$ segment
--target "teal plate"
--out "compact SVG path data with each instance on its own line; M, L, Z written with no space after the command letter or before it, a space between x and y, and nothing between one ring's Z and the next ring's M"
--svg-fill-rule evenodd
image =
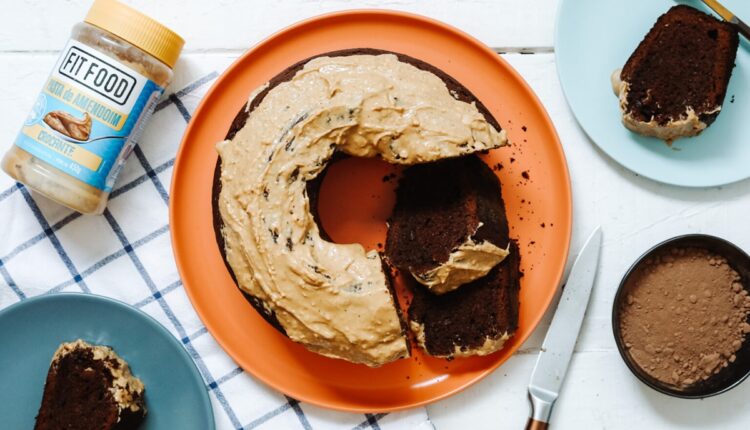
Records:
M712 126L696 137L677 140L671 148L658 139L643 137L629 131L621 124L618 101L611 88L610 77L614 70L622 67L659 16L676 4L687 4L708 12L698 0L673 1L667 0L561 0L558 12L555 40L555 48L558 71L564 92L574 114L588 136L609 156L633 172L660 182L687 187L704 187L724 185L750 177L750 73L750 44L742 36L736 63L721 114ZM750 20L750 0L722 0L726 7L745 20Z
M0 311L0 429L32 429L42 396L45 379L52 356L61 343L81 338L91 343L110 346L131 365L133 373L143 381L146 387L147 417L140 430L210 430L215 429L211 405L202 379L192 360L179 342L162 326L146 314L118 301L94 295L65 293L28 299Z

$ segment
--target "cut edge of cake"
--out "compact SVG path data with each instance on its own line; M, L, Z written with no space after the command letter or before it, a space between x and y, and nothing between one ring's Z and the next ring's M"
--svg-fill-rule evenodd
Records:
M519 269L520 257L516 242L511 240L509 256L486 276L475 281L463 288L440 296L429 293L422 287L415 285L416 291L409 310L409 326L419 347L430 356L447 359L489 355L503 349L507 343L517 332L520 306L519 297L521 273ZM485 325L484 332L478 333L469 333L483 324L477 322L470 328L457 327L476 317L475 313L462 308L480 304L486 310L493 305L496 319ZM429 312L431 324L424 320L416 313L425 313L416 308L420 306L432 307ZM495 302L487 302L484 296L488 290L495 295ZM455 308L450 312L445 311L446 305ZM488 315L494 315L491 310ZM429 323L433 328L427 327Z
M484 275L462 284L460 288L440 294L418 282L402 261L399 269L413 294L408 313L409 325L417 345L429 355L446 359L487 355L502 349L517 330L518 324L520 277L520 256L517 243L511 239L500 181L487 164L474 154L431 164L411 167L404 171L397 190L396 204L389 228L389 240L393 241L386 249L386 253L396 254L388 258L393 263L394 257L407 261L411 252L422 251L426 255L432 255L433 251L423 249L424 236L451 223L463 223L457 231L482 232L472 235L477 242L487 240L505 247L505 258L490 267ZM451 246L448 241L455 234L431 239L432 246ZM435 183L443 192L431 192Z
M423 165L410 166L402 174L396 194L398 203L389 219L385 250L391 264L403 272L410 274L414 280L435 294L446 294L485 276L508 256L509 246L503 213L499 213L496 198L500 193L499 184L494 174L481 159L472 154ZM501 218L501 226L496 222L496 218Z
M430 353L426 343L425 325L415 321L410 321L410 328L414 335L419 347L430 355L435 357L448 359L459 358L465 358L473 356L483 356L491 354L498 351L504 347L506 341L510 339L514 333L507 331L503 332L499 337L494 337L486 336L484 342L481 346L470 348L454 344L454 348L452 352L447 354L439 353Z

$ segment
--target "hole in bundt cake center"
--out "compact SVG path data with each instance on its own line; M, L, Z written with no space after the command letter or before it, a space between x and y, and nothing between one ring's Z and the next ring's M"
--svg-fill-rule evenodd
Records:
M395 204L395 192L402 167L390 164L380 159L374 158L344 157L330 163L323 174L324 176L320 188L317 207L318 221L321 227L334 243L359 243L369 250L382 251L385 243L387 228L386 223Z

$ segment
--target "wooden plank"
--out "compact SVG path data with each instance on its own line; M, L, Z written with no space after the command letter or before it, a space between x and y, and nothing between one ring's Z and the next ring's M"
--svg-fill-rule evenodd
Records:
M473 35L491 46L511 49L551 47L557 0L390 0L386 1L368 0L252 0L199 1L169 0L123 0L174 29L187 40L186 50L191 52L214 50L243 50L294 22L327 12L359 8L386 8L417 13L447 22ZM0 28L0 51L59 50L64 44L73 25L83 19L92 0L74 0L58 3L40 0L9 3L4 10L3 24Z

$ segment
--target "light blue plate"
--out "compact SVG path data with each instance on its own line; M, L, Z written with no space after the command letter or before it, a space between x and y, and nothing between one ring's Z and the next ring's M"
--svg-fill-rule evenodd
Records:
M81 338L91 343L109 345L131 365L133 373L143 381L146 387L147 417L141 430L214 430L212 409L203 381L191 359L177 340L164 328L149 316L122 303L100 296L66 293L38 297L21 302L0 311L0 420L0 429L32 429L42 396L44 384L51 358L60 343Z
M590 138L606 153L619 163L638 174L664 183L693 187L720 186L750 177L750 45L743 37L737 55L736 64L722 111L714 124L697 137L676 140L671 149L659 139L643 137L629 131L621 124L618 101L611 88L610 77L614 70L622 67L659 16L676 4L683 3L708 11L698 0L675 1L671 0L562 0L558 12L555 47L558 71L566 97L577 119ZM750 20L750 0L721 0L727 7L746 21Z

